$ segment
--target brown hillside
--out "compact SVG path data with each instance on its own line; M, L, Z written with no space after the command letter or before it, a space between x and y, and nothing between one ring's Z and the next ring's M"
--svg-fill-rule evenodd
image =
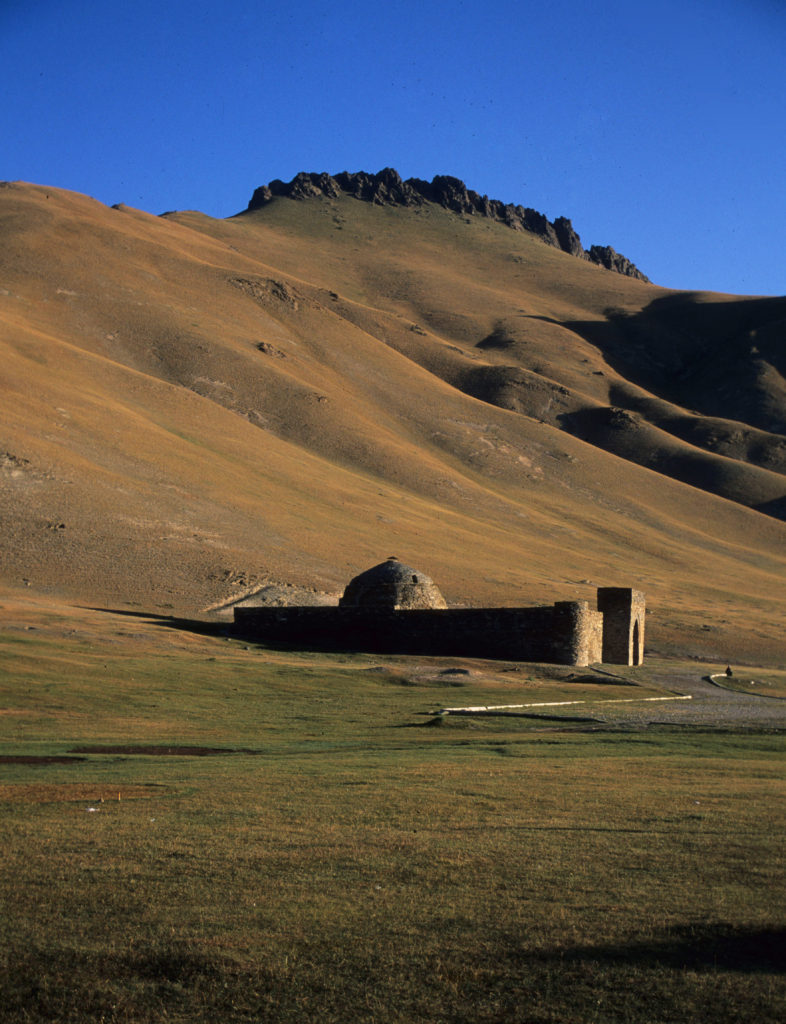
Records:
M531 603L562 597L591 597L593 585L634 583L649 595L651 645L725 658L780 657L783 611L786 394L781 340L786 300L675 293L600 268L493 220L453 213L429 202L412 209L373 205L351 197L275 198L260 208L221 222L190 211L160 218L53 189L15 183L0 189L0 342L2 346L3 414L0 423L0 570L6 591L193 614L266 583L291 583L335 592L355 573L394 553L432 575L449 601Z

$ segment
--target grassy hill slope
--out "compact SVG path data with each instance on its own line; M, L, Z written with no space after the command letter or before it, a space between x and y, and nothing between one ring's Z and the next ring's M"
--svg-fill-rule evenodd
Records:
M417 210L377 207L351 198L277 201L223 222L190 212L157 217L53 189L14 184L0 188L0 343L4 401L0 429L0 571L7 594L21 588L84 601L196 613L270 580L337 590L356 572L392 553L430 573L450 601L511 604L593 596L594 585L635 584L649 595L652 645L724 657L778 657L786 562L784 392L779 324L786 316L786 301L676 293L605 271L492 221L456 215L429 204Z

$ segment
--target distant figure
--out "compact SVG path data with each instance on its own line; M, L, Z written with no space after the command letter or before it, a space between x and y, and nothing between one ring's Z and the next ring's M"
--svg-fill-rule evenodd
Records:
M728 664L725 671L726 678L727 677L731 677L733 676L733 672L730 666Z

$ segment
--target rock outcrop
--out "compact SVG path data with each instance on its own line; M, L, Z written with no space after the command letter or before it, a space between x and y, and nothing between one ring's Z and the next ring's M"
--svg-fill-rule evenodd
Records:
M579 236L568 218L559 217L553 223L536 210L495 200L467 188L463 181L452 176L436 175L431 182L415 178L403 180L393 168L386 168L376 174L342 172L334 176L324 173L299 173L288 183L276 179L256 189L248 206L249 212L259 208L279 197L301 200L321 197L338 198L343 194L378 205L417 207L433 203L460 215L486 217L502 223L515 230L525 230L536 235L549 245L610 270L648 282L647 278L626 258L609 246L591 246L589 250L584 250Z
M588 251L587 258L592 262L626 276L647 280L633 263L621 254L616 252L611 246L602 246L592 245Z

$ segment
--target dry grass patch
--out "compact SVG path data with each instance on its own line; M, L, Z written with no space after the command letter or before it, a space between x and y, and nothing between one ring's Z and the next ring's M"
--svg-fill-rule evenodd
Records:
M193 778L190 792L155 801L106 804L106 814L77 816L49 803L6 824L4 887L13 882L15 894L5 927L4 979L9 1020L205 1020L521 1021L636 1022L683 1019L702 1021L775 1021L784 999L780 917L772 898L784 879L778 836L785 817L778 768L783 743L753 737L730 745L706 736L629 742L530 737L507 752L497 743L393 753L370 743L366 750L298 762L199 761L211 774Z
M7 785L0 785L0 802L12 804L71 803L85 803L89 805L115 803L130 800L150 799L161 795L161 787L155 784L136 785L130 784L104 785L92 783L16 783Z

